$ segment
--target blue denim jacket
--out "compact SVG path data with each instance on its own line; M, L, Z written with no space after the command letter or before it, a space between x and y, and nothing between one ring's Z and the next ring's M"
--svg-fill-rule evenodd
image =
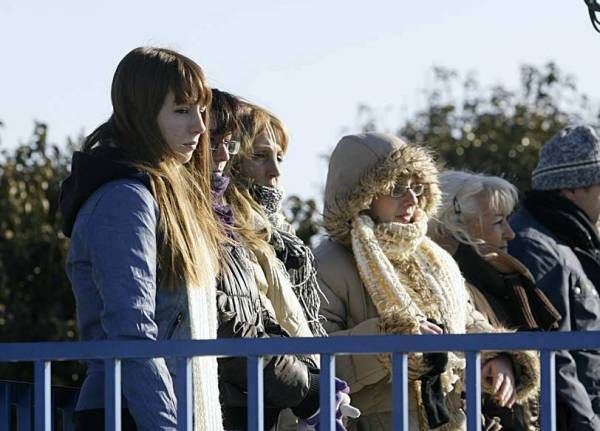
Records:
M134 178L111 181L97 189L86 201L79 211L73 229L66 267L77 304L77 316L81 340L152 340L190 337L187 299L184 288L169 292L157 289L157 229L159 213L155 199L143 182ZM122 361L122 382L123 408L128 408L140 430L174 429L176 425L176 402L173 383L175 364L174 359L153 358ZM104 408L103 379L103 362L94 360L87 362L87 374L83 384L76 409L80 410Z

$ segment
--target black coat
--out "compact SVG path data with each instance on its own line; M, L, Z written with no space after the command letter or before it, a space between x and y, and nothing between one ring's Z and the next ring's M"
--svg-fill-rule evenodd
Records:
M217 285L217 305L219 325L218 338L263 338L288 336L262 302L250 262L250 252L242 246L227 248L222 264L222 272ZM264 357L263 381L265 409L264 413L265 429L269 429L275 425L280 411L291 407L297 416L306 418L318 410L319 402L319 379L318 370L312 360L306 357L290 355ZM247 414L247 369L245 357L227 357L218 359L220 392L225 429L245 430Z

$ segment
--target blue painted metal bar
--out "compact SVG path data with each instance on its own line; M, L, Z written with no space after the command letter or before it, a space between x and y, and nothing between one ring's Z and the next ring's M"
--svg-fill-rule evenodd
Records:
M104 366L104 377L105 421L105 431L121 431L121 360L119 359L112 358L105 360Z
M51 431L51 361L40 360L35 362L34 367L34 405L35 417L34 422L36 431Z
M0 431L5 431L13 429L11 425L16 425L16 430L31 430L31 420L34 416L32 413L34 384L30 383L13 381L0 381ZM51 419L51 429L61 429L64 431L71 431L75 428L72 422L72 417L75 407L79 391L79 388L72 388L55 386L51 388L50 398L51 402L51 409L48 411ZM16 424L11 424L13 411L16 413ZM62 428L56 428L59 423L59 413L62 417Z
M248 429L251 431L264 431L264 410L263 406L264 402L263 389L263 358L260 356L249 356L247 363L247 376L248 380L247 384L248 390Z
M393 394L393 431L408 431L409 427L408 418L409 420L408 407L408 367L407 354L400 352L394 352L392 356L392 380L393 384L392 388Z
M51 424L50 423L50 427L51 431L56 429L56 417L58 412L57 409L57 403L55 389L51 385L50 390L50 396L51 404L49 412Z
M192 372L192 358L178 358L176 384L177 410L177 429L180 431L193 431L193 404L192 397L193 393Z
M543 350L541 352L541 396L540 423L542 431L556 431L556 406L555 401L556 397L555 370L555 351Z
M320 357L320 414L320 430L325 431L335 431L335 403L335 356L323 353Z
M16 410L17 430L32 430L32 417L33 389L31 385L25 384L13 387L12 399L16 404Z
M114 426L107 425L107 429L119 429L120 421L120 363L112 358L122 358L214 356L239 356L241 350L245 356L249 356L249 388L251 392L248 416L252 429L262 429L263 418L262 361L257 358L262 355L319 353L328 356L331 362L334 354L366 354L389 352L391 346L400 344L405 352L467 351L468 363L467 378L469 422L470 429L480 429L480 386L474 382L481 380L478 352L482 350L508 351L515 350L542 350L543 383L541 420L545 430L555 426L555 394L554 359L552 351L567 349L598 349L600 345L600 331L584 332L552 332L531 334L526 332L510 334L482 334L427 336L367 336L319 338L239 339L202 340L147 342L134 341L118 342L0 343L0 362L15 361L36 361L35 404L31 385L14 386L10 395L17 408L17 429L31 429L31 418L35 417L38 429L48 429L48 399L41 388L50 384L50 360L109 359L115 367L115 373L107 372L105 377L108 391L113 393L114 415L110 417L110 397L107 403L107 418L115 422ZM397 393L405 390L394 384L394 403L403 396ZM396 366L393 371L393 377L396 382L400 381L401 370ZM396 352L394 360L398 361L402 354ZM32 405L36 409L35 416L31 414ZM113 375L113 383L106 377ZM41 415L37 410L46 411ZM335 373L330 369L331 377Z
M9 383L5 382L0 382L0 431L10 431L11 409L12 409L11 402L11 387Z
M493 350L558 350L597 349L600 345L600 330L587 332L549 332L535 333L523 332L507 334L460 334L439 336L435 335L360 336L346 337L306 338L292 338L244 339L242 348L239 339L195 340L157 341L116 341L76 342L24 343L3 343L0 352L0 362L35 360L73 360L123 358L138 358L176 356L239 356L241 350L248 356L255 356L281 354L350 354L361 353L365 354L389 352L391 345L402 345L404 351L411 352L470 351Z
M467 364L466 375L467 401L467 431L481 431L481 359L479 351L470 351L466 353Z

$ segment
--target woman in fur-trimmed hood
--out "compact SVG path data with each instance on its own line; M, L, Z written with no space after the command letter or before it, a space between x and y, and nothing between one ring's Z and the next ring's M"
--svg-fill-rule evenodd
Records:
M420 146L408 144L396 137L382 134L363 134L343 137L331 156L325 193L324 224L329 236L315 251L320 286L326 298L321 305L321 312L327 320L325 326L330 335L348 335L497 332L472 306L462 276L453 258L426 236L428 219L434 214L440 200L436 166L429 152ZM409 421L411 430L439 429L445 431L465 429L465 419L460 395L464 388L464 357L462 353L409 355ZM389 355L338 356L336 369L339 377L347 381L351 387L353 403L364 413L349 429L373 431L391 429L392 398ZM504 405L533 396L538 388L537 360L533 353L517 352L512 354L484 353L482 375L487 383L483 389L491 393Z

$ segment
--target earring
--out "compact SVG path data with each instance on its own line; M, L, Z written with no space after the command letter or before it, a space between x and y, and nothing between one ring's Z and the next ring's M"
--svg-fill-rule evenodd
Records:
M453 205L455 214L461 214L461 208L458 201L457 197L455 196L453 199Z

